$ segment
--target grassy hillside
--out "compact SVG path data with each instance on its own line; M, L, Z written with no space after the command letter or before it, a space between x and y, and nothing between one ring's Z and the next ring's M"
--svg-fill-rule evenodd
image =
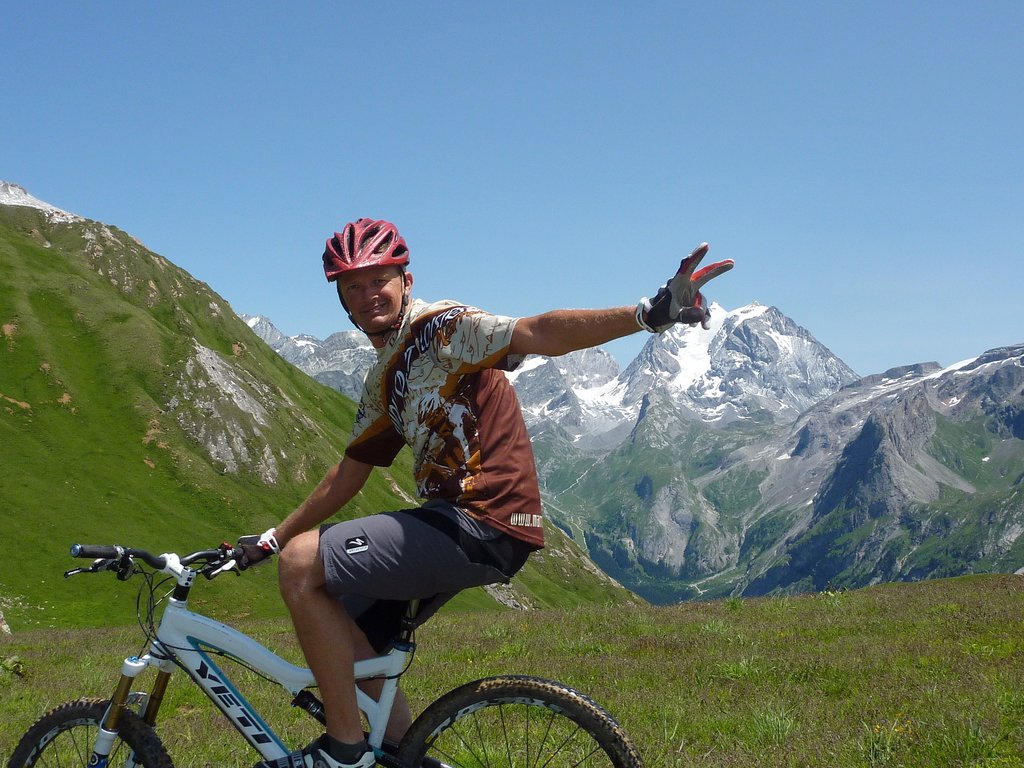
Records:
M66 557L70 543L118 543L159 551L192 551L264 529L295 507L345 449L355 405L340 393L320 385L279 358L240 321L221 297L123 232L96 222L52 224L35 209L0 206L0 525L5 533L5 556L0 559L0 609L14 628L132 622L135 608L77 580L62 581L61 571L79 564ZM521 581L521 595L537 606L629 597L621 588L578 567L564 574L567 558L540 557ZM342 516L403 507L415 496L408 455L402 454L391 471L378 471ZM230 589L211 589L209 599L225 610L279 617L283 611L271 573L259 579L241 579ZM464 599L466 605L495 608L490 598L480 592Z
M958 768L1022 768L1024 758L1024 577L976 576L911 584L891 584L855 591L684 604L670 608L605 606L564 611L444 614L420 629L420 650L403 683L417 711L446 689L471 679L504 672L533 674L564 680L603 703L629 732L650 768L777 766ZM0 758L7 758L19 734L43 711L61 701L83 695L106 695L115 682L121 657L139 649L138 629L36 630L0 640L0 708L6 728L0 730ZM159 731L177 765L249 766L256 759L191 685L179 676L170 686ZM244 688L262 713L295 743L305 743L319 728L268 686L256 681ZM291 659L300 656L283 621L246 621L245 628ZM213 582L229 589L247 579ZM118 585L123 600L132 588Z
M60 583L69 543L125 543L158 549L197 549L262 528L292 507L342 450L354 410L350 402L281 363L232 313L220 297L116 230L47 225L38 211L0 206L0 315L5 333L0 342L0 459L5 469L0 501L0 523L8 534L8 555L0 566L0 589L9 623L48 623L50 615L81 622L96 622L98 604L75 582ZM269 385L284 393L298 411L315 414L318 426L293 439L295 458L273 483L263 482L248 466L229 473L191 437L168 406L193 348L193 340L226 356L242 370L270 373ZM367 500L395 500L383 477L368 490ZM295 426L294 421L272 414L267 431ZM110 241L95 249L96 232L110 232ZM242 599L253 603L253 585L245 585Z

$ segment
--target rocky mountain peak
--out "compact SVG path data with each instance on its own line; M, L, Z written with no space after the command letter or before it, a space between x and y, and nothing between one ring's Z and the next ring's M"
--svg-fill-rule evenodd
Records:
M1024 454L1024 345L994 350L944 369L934 362L907 365L862 378L777 307L753 303L732 311L713 304L710 329L681 326L648 338L642 350L624 371L604 349L586 350L555 358L532 356L508 376L519 396L533 439L546 502L563 523L587 531L587 543L612 574L654 601L733 593L757 594L962 572L978 557L1009 564L1024 538L1024 519L1019 500L1024 481L1019 458ZM345 372L374 354L357 332L343 332L322 341L309 337L278 338L270 344L309 374L357 397ZM250 326L269 340L273 325L250 321ZM941 539L955 537L947 552Z
M731 312L714 303L709 328L678 326L650 338L633 362L622 372L613 356L601 348L582 350L555 358L532 356L508 376L516 389L531 431L536 433L554 425L582 448L606 448L626 438L641 415L642 404L655 394L685 417L718 428L746 418L787 425L811 405L857 379L857 375L805 330L775 308L754 302ZM267 318L245 316L251 328L277 352L311 376L358 399L364 375L376 358L366 338L357 331L341 331L322 341L310 336L284 337Z
M277 329L269 319L263 316L254 316L243 314L239 316L249 327L273 349L276 351L287 341L287 337Z
M265 316L241 315L243 319L255 333L283 358L322 383L338 390L353 399L358 400L366 373L377 359L375 351L365 335L358 331L352 330L337 332L322 340L307 334L286 336Z
M731 312L713 304L711 326L708 330L679 326L649 340L643 351L625 373L625 403L636 402L653 388L663 387L679 408L707 424L722 426L741 419L758 418L788 424L810 406L859 377L807 331L774 307L765 306L755 302Z

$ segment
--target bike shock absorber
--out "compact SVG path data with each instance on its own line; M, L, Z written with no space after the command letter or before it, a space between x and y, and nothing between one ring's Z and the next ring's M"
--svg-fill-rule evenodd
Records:
M118 727L121 715L127 705L132 685L137 677L146 667L146 663L135 656L124 660L122 667L122 673L117 687L113 695L103 723L103 729L115 733Z
M326 718L322 702L308 690L301 690L292 701L292 705L305 711L322 724L326 726Z

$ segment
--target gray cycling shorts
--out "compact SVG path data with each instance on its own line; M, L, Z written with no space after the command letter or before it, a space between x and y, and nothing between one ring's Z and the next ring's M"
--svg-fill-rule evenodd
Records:
M383 513L323 526L320 532L319 556L324 567L327 591L339 598L349 613L366 634L372 645L379 650L395 637L408 600L423 600L415 623L422 623L462 589L508 581L508 577L493 565L472 561L452 533L422 520L423 510L412 509Z

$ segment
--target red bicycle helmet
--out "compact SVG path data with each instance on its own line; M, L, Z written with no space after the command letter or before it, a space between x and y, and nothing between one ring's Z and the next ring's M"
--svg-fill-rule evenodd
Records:
M327 242L323 258L325 275L328 281L335 281L342 273L367 267L393 265L403 268L409 264L409 253L407 245L394 224L386 221L361 218L355 222L347 224L341 233L336 232Z

